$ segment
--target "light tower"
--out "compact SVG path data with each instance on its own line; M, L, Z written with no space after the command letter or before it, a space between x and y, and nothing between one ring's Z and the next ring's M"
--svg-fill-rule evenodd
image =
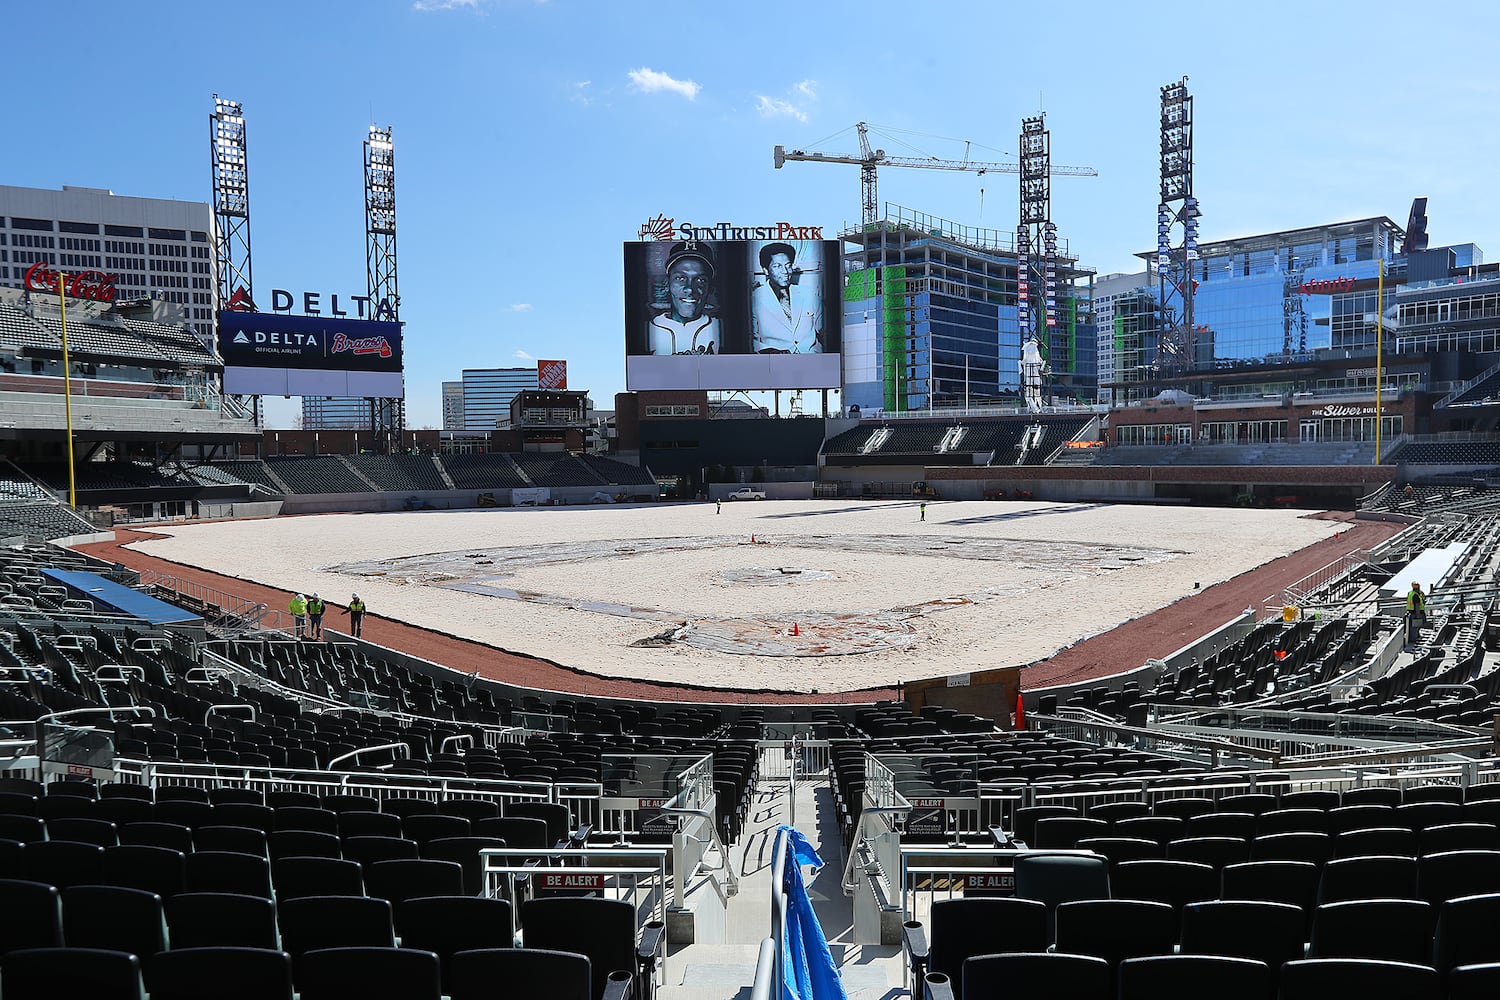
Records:
M392 313L382 318L399 321L399 301L397 272L394 153L391 128L371 125L364 146L364 183L366 218L367 290L371 304L389 302ZM371 426L380 450L388 452L399 444L404 422L404 401L400 398L375 398L370 400Z
M1197 245L1199 206L1193 192L1193 102L1184 78L1161 88L1160 155L1160 198L1157 221L1158 243L1156 268L1159 286L1160 321L1155 366L1158 375L1178 373L1198 368L1193 306L1195 283L1192 270L1199 257Z
M216 311L238 306L244 298L253 301L252 291L246 123L240 103L222 99L214 94L214 111L210 117L212 174L216 228L215 250L218 276ZM243 298L237 301L235 293L241 290Z
M1023 119L1019 140L1020 163L1019 220L1016 237L1018 325L1023 354L1023 390L1029 406L1038 409L1045 394L1043 381L1048 372L1050 334L1057 324L1057 251L1056 228L1050 217L1050 132L1045 126L1045 115Z

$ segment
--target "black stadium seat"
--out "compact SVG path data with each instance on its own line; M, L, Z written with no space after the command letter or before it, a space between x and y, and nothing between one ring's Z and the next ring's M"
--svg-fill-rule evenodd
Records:
M9 952L0 962L0 981L4 986L6 1000L56 1000L63 997L87 998L91 1000L145 1000L140 964L135 955L119 951L84 948L41 948Z
M215 1000L293 1000L290 956L278 950L235 947L175 947L171 951L155 956L147 979L151 1000L204 1000L205 984L212 983L211 995Z

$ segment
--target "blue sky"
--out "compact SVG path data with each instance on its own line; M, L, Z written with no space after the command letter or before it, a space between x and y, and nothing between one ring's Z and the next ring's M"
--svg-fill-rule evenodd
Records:
M242 102L248 118L255 286L359 294L365 290L361 144L370 123L392 126L396 145L398 244L411 425L440 425L439 383L465 368L526 364L534 357L568 359L571 381L607 409L624 385L621 246L648 216L754 225L776 220L835 229L859 219L857 167L800 163L773 170L773 145L854 153L853 122L866 119L909 143L880 142L892 153L957 157L1013 160L1020 118L1046 110L1055 163L1095 166L1098 178L1057 178L1052 202L1061 237L1098 273L1135 269L1134 253L1154 246L1159 87L1186 75L1195 100L1196 186L1206 240L1384 214L1404 225L1412 196L1429 196L1432 243L1476 242L1493 260L1500 252L1500 201L1497 197L1500 4L1453 2L1418 24L1409 3L1073 4L839 2L766 5L505 0L160 2L145 7L81 0L47 25L39 16L6 54L12 97L0 183L39 187L96 186L135 196L209 200L207 121L213 93ZM970 225L1013 229L1017 195L1014 175L884 169L880 198ZM291 406L271 405L271 423L290 427Z

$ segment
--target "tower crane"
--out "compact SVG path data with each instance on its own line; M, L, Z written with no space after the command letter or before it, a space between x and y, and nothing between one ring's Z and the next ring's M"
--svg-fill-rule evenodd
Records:
M876 174L878 166L889 166L984 173L992 172L1020 174L1020 164L971 160L952 160L929 157L891 156L885 150L871 148L868 135L869 127L866 122L857 122L856 127L860 148L859 156L792 149L780 145L774 146L774 166L779 170L787 160L832 163L857 164L861 169L862 207L861 224L867 226L876 223L879 210L878 205ZM1098 176L1095 168L1052 164L1049 173L1060 176Z

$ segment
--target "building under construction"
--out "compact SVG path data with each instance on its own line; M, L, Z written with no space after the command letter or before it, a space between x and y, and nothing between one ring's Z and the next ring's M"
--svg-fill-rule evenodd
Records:
M883 219L840 233L846 247L846 282L844 298L844 405L890 412L1024 405L1021 367L1023 347L1018 310L1018 269L1014 232L968 227L887 202ZM1093 403L1096 391L1096 332L1092 308L1093 269L1080 266L1063 241L1057 246L1057 320L1040 339L1043 350L1042 403L1049 404Z

